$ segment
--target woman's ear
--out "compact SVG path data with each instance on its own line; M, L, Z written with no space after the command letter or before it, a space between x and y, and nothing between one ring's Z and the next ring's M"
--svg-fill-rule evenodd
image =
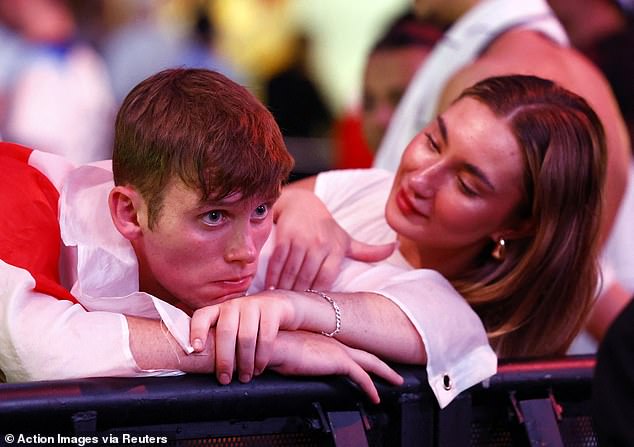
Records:
M111 191L108 198L108 202L112 219L115 226L120 233L127 239L132 241L143 235L143 228L142 224L145 218L145 204L140 194L134 188L127 186L115 186Z
M534 227L533 222L528 219L525 219L511 227L497 232L492 235L492 240L495 242L501 239L510 240L522 239L533 235L534 231Z

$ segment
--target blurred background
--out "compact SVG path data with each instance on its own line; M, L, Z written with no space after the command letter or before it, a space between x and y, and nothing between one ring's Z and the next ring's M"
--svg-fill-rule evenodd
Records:
M412 0L0 0L0 138L58 154L80 163L110 158L114 117L119 104L132 87L150 75L165 68L179 66L212 68L221 72L250 89L274 113L296 162L295 175L299 177L332 168L368 167L406 85L444 30L411 16ZM634 93L632 77L634 70L634 0L548 0L570 34L571 43L597 64L612 86L631 131L634 136Z
M362 154L344 162L339 141L343 132L359 133L356 117L360 107L363 70L369 49L388 23L410 7L409 0L99 0L0 0L0 133L3 139L62 154L80 163L110 157L113 121L118 106L129 90L142 79L164 68L175 66L206 67L220 71L248 88L270 107L281 127L290 150L296 158L298 176L333 167L369 166L370 155Z

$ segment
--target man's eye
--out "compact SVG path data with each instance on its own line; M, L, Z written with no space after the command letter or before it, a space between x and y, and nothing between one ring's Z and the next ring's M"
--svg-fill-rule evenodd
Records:
M225 217L222 211L217 210L213 210L204 214L202 219L205 224L208 225L213 226L221 224L224 221Z
M269 212L269 206L266 204L261 204L255 208L253 213L253 217L256 219L262 219L266 218Z

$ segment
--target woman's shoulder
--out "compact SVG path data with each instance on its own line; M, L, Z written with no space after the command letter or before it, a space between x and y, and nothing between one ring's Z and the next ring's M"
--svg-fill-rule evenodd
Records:
M325 171L319 174L317 177L315 190L319 193L319 190L337 189L343 186L356 189L370 188L390 184L393 178L393 173L383 169L373 168L365 169L348 169Z

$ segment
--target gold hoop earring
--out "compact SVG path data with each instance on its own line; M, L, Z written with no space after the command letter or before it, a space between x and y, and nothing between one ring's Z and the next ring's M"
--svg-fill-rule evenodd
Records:
M503 238L499 238L496 243L494 248L493 249L491 254L494 259L498 261L503 261L505 258L506 252L505 241Z

